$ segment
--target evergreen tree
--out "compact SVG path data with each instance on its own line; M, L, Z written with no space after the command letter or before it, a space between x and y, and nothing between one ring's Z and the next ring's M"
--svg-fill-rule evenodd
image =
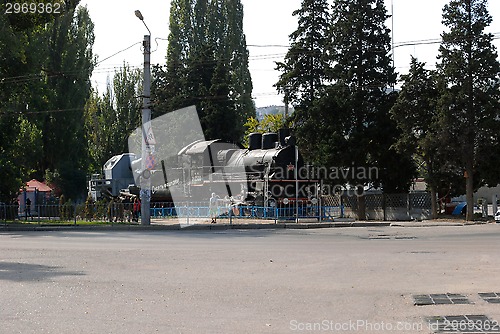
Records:
M492 43L493 36L484 31L491 24L492 19L487 9L487 0L452 0L443 8L443 24L449 29L441 35L443 40L440 49L438 69L443 78L446 89L440 100L440 117L441 127L444 132L443 147L450 161L462 169L466 184L467 210L467 220L473 219L473 191L482 184L496 185L500 181L498 175L498 164L500 160L500 102L499 79L500 67L496 50Z
M321 92L326 80L326 75L329 65L328 59L325 55L325 49L329 38L328 33L328 29L330 22L330 17L327 0L303 0L300 9L293 12L293 16L298 16L298 28L289 36L291 45L285 57L285 62L277 62L277 70L281 71L280 79L275 85L280 93L285 93L285 103L291 102L300 109L306 109L311 106ZM296 114L298 118L302 115Z
M326 52L329 56L328 81L332 82L310 108L304 111L297 129L299 140L303 147L309 148L307 154L314 163L325 166L343 168L378 168L378 175L366 173L350 173L346 179L338 180L330 180L340 184L363 185L382 186L385 192L400 192L408 190L415 172L411 159L411 155L407 152L397 153L393 146L399 134L396 125L390 118L389 111L395 101L396 95L391 88L395 83L396 77L391 59L388 55L391 48L390 30L384 25L388 17L383 0L335 0L332 9L332 21L329 31Z
M391 114L401 132L401 136L396 145L399 151L412 153L417 164L422 166L421 174L425 179L431 193L432 201L432 214L435 219L437 215L437 192L443 181L443 174L445 170L445 162L439 154L439 148L441 144L437 105L440 93L436 73L425 69L425 65L412 56L409 73L401 76L403 84L396 102L391 110Z

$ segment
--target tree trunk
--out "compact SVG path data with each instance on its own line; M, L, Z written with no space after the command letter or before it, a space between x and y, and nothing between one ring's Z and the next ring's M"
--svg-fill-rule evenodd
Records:
M438 209L437 198L437 194L434 186L430 186L431 200L431 215L432 219L437 219L438 215Z
M466 217L466 221L472 221L474 218L474 203L473 196L474 192L473 181L473 164L472 159L469 159L469 161L467 161L466 174L467 172L466 179L466 196L467 206Z
M364 192L364 188L361 186L357 188L357 192L358 198L357 196L358 210L358 219L361 220L366 220L366 200Z
M468 106L466 111L467 125L467 132L466 136L467 140L466 147L466 161L465 165L466 169L466 198L467 204L466 221L470 221L474 219L473 194L474 190L473 183L473 175L475 155L474 145L475 137L476 139L474 124L475 124L474 105L473 70L472 64L473 58L472 48L473 46L472 12L472 7L471 0L467 0L466 5L466 9L468 13L468 28L467 33L468 41L467 45L468 73Z

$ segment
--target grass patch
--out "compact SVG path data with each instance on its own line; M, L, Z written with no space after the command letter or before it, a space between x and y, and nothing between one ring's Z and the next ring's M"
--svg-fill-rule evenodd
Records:
M55 226L91 226L96 225L100 226L105 225L134 225L138 223L119 222L97 221L93 221L77 220L75 225L75 221L65 221L55 220L41 219L39 220L14 220L0 221L0 225L18 225L35 226L39 225L48 226L54 225Z

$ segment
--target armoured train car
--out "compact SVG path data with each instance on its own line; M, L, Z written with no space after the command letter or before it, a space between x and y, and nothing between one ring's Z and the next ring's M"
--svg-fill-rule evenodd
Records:
M88 190L94 200L99 200L105 198L110 198L119 196L121 190L126 189L131 185L134 185L134 178L131 166L132 161L136 160L135 154L129 153L126 153L114 156L105 163L103 167L103 175L97 174L92 175L88 183Z

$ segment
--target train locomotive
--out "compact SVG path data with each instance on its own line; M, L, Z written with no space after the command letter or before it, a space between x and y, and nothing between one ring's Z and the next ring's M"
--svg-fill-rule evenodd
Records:
M193 142L180 150L176 157L160 160L151 172L152 188L152 202L188 201L192 198L209 198L211 193L224 194L245 205L273 206L283 202L310 200L318 195L317 181L310 179L302 157L296 148L295 141L286 128L276 133L253 133L249 135L249 148L243 148L216 140L202 140ZM89 183L89 190L94 198L118 196L124 194L139 195L139 189L136 185L141 162L134 154L123 154L111 158L104 166L104 179L93 177Z

